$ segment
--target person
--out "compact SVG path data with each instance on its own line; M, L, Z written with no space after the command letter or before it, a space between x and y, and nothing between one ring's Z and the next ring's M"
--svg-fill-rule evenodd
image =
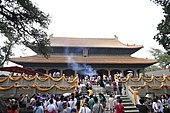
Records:
M115 106L115 113L125 113L124 108L124 106L122 104L122 99L119 99L117 104Z
M64 111L63 110L63 106L62 105L64 101L64 96L62 94L60 97L60 101L57 102L58 110L60 112Z
M30 106L33 108L36 104L36 96L37 95L33 94L30 100L29 105Z
M105 87L104 84L103 79L100 79L99 83L101 88L102 86L104 88Z
M104 105L102 104L104 104L104 99L101 93L99 93L99 100L100 104Z
M157 98L154 98L153 100L152 107L153 111L154 109L154 113L160 113L160 109L159 104Z
M11 107L11 109L6 113L19 113L17 111L18 105L17 104L13 104Z
M165 95L161 95L161 100L160 100L164 106L166 103L166 99Z
M55 71L52 76L52 77L56 77L57 73Z
M119 94L122 95L122 82L121 77L118 82L118 84Z
M99 84L100 86L100 81L101 77L99 76L97 76L96 82L98 87Z
M113 113L114 111L113 105L114 99L112 95L111 94L108 100L109 105L110 109L110 113Z
M90 87L88 91L89 92L89 96L92 95L93 95L92 87Z
M27 106L27 101L28 95L20 94L20 96L18 100L19 106L19 112L23 111Z
M112 83L114 94L115 95L117 95L117 84L115 80L114 79Z
M92 110L92 113L103 113L104 111L102 104L98 103L98 98L96 97L94 97L94 101L95 103Z
M170 109L170 95L168 94L166 95L168 108Z
M159 109L160 113L163 113L164 112L164 108L163 104L161 100L161 97L156 96Z
M45 97L42 97L42 105L45 110L49 103L48 102L48 100L47 102Z
M111 86L112 77L113 76L109 75L109 83Z
M154 110L152 109L152 105L147 105L148 110L147 113L154 113Z
M81 108L80 104L80 100L78 98L76 105L75 104L76 112L77 113L79 113L80 108Z
M82 97L81 95L80 102L80 106L83 106L83 104L85 101L85 95L83 95Z
M76 102L74 100L74 96L72 96L69 100L68 102L71 108L73 108L75 106Z
M106 104L107 102L105 97L102 93L101 95L103 100L102 99L103 103L103 105L102 103L104 110L106 108Z
M138 108L139 112L140 113L148 113L148 109L146 105L144 105L144 99L141 99L139 100L140 104L137 104L136 107Z
M88 103L85 102L81 108L79 112L80 113L91 113L91 111L88 107Z
M46 113L56 113L55 110L56 109L54 103L53 105L53 101L52 97L49 101L49 105L48 103L46 110Z
M78 86L78 93L81 94L82 87L79 81Z
M169 94L165 94L164 97L165 95L165 99L166 101L164 107L165 105L165 110L164 108L165 112L164 110L165 113L170 113L170 101ZM168 100L169 98L169 102Z
M93 95L90 95L89 104L91 111L93 109L94 101Z
M113 108L115 111L115 106L118 102L120 98L120 96L115 96L115 98L113 102Z
M151 106L152 100L151 96L148 96L146 100L146 102L149 106L150 104Z
M42 105L41 106L41 102L37 101L36 104L36 105L33 110L33 113L44 113L44 109Z
M76 113L76 108L72 108L71 111L71 113Z
M71 112L71 108L69 107L67 102L64 102L62 106L63 106L63 111L60 113L70 113Z
M60 72L58 72L56 73L57 77L60 77L61 76Z
M107 77L106 75L103 75L103 79L104 89L106 87Z

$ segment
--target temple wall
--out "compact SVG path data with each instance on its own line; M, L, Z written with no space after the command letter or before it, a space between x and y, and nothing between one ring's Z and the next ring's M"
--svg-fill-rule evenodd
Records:
M52 47L52 51L51 55L62 56L62 55L64 56L68 56L66 55L72 54L74 56L82 56L83 58L84 54L87 54L85 55L89 57L94 56L101 56L106 57L113 56L111 57L116 56L114 57L118 56L120 57L120 56L124 57L122 56L129 56L136 51L136 49L132 49L120 48L112 49L114 48L96 48L80 47Z

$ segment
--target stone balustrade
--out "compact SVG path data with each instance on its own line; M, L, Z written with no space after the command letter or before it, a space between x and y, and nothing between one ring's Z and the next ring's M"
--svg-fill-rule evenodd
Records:
M7 96L7 97L12 96L18 96L22 93L31 95L35 93L46 93L61 94L70 92L70 93L74 91L74 90L77 86L78 78L77 76L73 78L68 78L64 76L63 76L59 78L54 78L48 75L42 76L40 76L36 75L32 77L28 77L24 75L20 75L20 76L13 77L9 75L7 76L1 76L0 79L0 96L4 97Z

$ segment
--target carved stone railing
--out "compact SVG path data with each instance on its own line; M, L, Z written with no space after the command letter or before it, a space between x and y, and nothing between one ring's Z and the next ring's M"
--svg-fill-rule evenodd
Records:
M69 79L64 76L63 76L59 78L54 78L48 75L42 76L34 75L36 76L30 77L26 77L25 75L21 75L16 77L13 77L9 75L5 76L1 76L0 79L0 96L17 96L22 93L28 94L31 95L37 93L49 93L58 94L62 94L66 92L73 92L74 90L77 86L78 82L78 78L77 76L73 78L69 78ZM71 79L73 80L68 80Z
M132 87L127 87L128 91L127 89L127 94L129 95L127 95L134 104L134 105L139 104L139 98L140 100L139 92L138 91L131 88Z
M127 84L127 86L126 84L128 91L127 89L128 95L132 94L129 92L129 88L130 89L138 91L139 94L137 94L141 97L145 97L144 96L149 93L155 95L160 96L158 95L162 95L168 93L169 95L170 91L170 77L165 75L166 76L151 76L150 78L141 76L138 78L134 78L130 77L124 78L123 82Z
M146 77L142 76L136 77L126 76L128 77L123 78L123 82L126 82L128 86L129 85L143 85L145 82L150 85L161 85L162 81L163 82L166 84L170 84L170 77L166 75L162 75L164 76L156 76Z

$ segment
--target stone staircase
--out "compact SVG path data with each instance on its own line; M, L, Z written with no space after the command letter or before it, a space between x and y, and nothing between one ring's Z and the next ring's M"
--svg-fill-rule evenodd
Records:
M125 109L125 113L139 113L139 111L136 107L135 105L134 107L134 105L130 99L127 95L124 95L119 97L123 100L122 104L123 104ZM107 100L109 97L109 95L107 95L107 90L110 90L109 94L110 93L112 92L111 89L108 88L106 89L96 85L94 85L93 88L94 94L97 95L100 93L103 93L105 96ZM106 108L105 113L109 113L111 112L107 109Z
M122 103L125 109L125 113L139 113L139 111L136 107L135 105L134 107L134 105L130 99L129 100L129 96L128 98L126 95L119 97L124 101Z

